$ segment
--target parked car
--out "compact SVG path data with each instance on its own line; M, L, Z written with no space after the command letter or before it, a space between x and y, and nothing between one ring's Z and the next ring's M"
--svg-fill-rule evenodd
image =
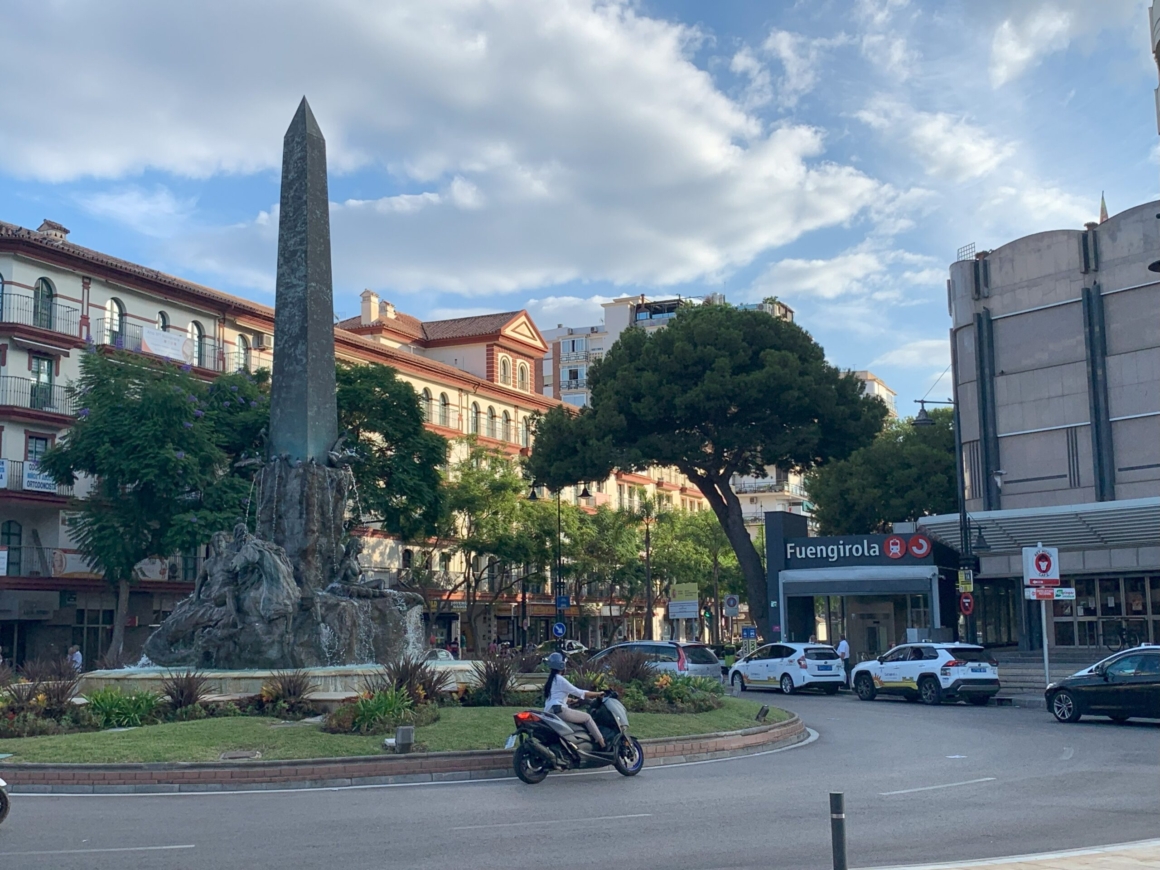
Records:
M871 701L879 694L901 696L910 701L921 700L925 704L936 705L944 701L967 700L976 705L985 705L1000 689L998 666L983 647L957 643L925 643L899 645L878 658L859 663L851 673L852 687L862 701Z
M1160 647L1146 645L1118 653L1092 666L1048 686L1045 693L1047 707L1060 722L1077 722L1084 715L1102 715L1120 724L1133 717L1160 719Z
M583 654L587 652L588 648L577 640L567 639L562 642L562 651L566 656L571 657ZM549 640L542 643L536 647L536 652L541 653L546 656L553 652L557 651L557 641L553 640Z
M830 646L806 643L767 644L735 662L729 673L728 680L731 685L741 688L780 688L783 693L789 694L799 689L816 687L828 694L836 694L845 681L844 667L836 651Z
M437 648L428 650L424 657L425 661L430 663L439 662L448 662L455 661L454 657L448 649Z
M594 655L587 663L587 667L600 667L607 664L609 656L619 650L630 650L644 653L657 671L675 673L680 675L709 677L717 680L721 678L720 662L711 648L704 644L672 641L635 641L613 645Z

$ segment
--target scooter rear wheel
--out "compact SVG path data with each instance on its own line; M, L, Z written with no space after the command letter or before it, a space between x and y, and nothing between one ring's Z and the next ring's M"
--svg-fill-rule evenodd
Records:
M546 778L548 771L545 767L543 760L526 746L520 744L513 753L513 767L518 778L528 784L538 784Z
M10 800L7 793L0 789L0 824L6 819L10 809Z
M639 741L632 737L621 738L614 754L614 766L619 773L625 776L634 776L642 769L644 758L643 749Z

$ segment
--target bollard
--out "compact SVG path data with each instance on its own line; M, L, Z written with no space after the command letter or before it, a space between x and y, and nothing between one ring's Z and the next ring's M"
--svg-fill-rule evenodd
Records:
M844 798L844 793L838 793L830 792L830 809L832 840L833 864L834 870L848 870L846 840L846 832Z
M398 726L396 729L395 748L397 753L407 753L411 752L414 742L414 726L410 725Z

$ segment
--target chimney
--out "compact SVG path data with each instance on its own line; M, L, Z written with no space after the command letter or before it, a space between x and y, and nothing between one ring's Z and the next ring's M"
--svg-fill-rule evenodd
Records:
M65 241L70 231L62 225L50 220L44 219L37 232L55 241Z
M389 302L383 302L380 307L381 313L389 319L393 320L397 318L395 306Z
M377 321L378 317L379 299L378 295L366 288L361 294L360 325L364 326L368 326Z

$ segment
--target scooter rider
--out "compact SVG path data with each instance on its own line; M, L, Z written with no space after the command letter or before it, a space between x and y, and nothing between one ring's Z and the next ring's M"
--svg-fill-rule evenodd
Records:
M584 711L570 708L567 703L569 696L584 699L593 699L601 697L601 693L585 691L576 687L563 676L562 672L566 666L566 657L558 651L552 653L546 660L550 673L544 686L545 711L557 716L561 719L572 724L583 724L600 749L605 749L604 739L591 715Z

